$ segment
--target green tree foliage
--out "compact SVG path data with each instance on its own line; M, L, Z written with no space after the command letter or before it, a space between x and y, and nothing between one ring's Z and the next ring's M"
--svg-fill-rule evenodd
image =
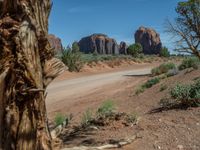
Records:
M160 52L160 56L163 57L170 57L170 53L167 47L163 47Z
M132 55L134 57L138 57L140 53L141 54L143 51L143 49L141 44L137 43L130 45L127 50L128 52L128 54Z
M200 0L186 0L188 1L180 2L179 2L176 8L176 13L177 11L178 16L176 19L174 24L173 24L169 21L168 20L167 27L167 31L173 35L177 41L176 42L177 47L174 49L180 52L188 53L196 55L200 60Z
M81 51L80 50L79 46L77 42L74 42L72 45L72 51L76 53Z

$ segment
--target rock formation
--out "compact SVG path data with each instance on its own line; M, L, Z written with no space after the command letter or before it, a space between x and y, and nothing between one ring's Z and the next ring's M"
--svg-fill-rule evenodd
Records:
M117 43L116 40L113 39L108 37L107 35L101 34L95 34L91 35L87 37L82 38L79 42L78 45L79 43L80 51L81 51L85 53L90 53L107 54L119 54L119 48Z
M160 39L160 35L158 33L157 34L155 30L150 28L141 27L136 31L135 36L135 43L140 43L142 45L144 54L159 54L162 48L162 44Z
M62 43L60 38L59 38L52 34L49 34L48 37L48 39L52 47L55 48L55 54L61 53L63 49Z
M127 54L127 50L128 46L126 43L127 42L122 41L121 43L120 41L119 52L121 54Z

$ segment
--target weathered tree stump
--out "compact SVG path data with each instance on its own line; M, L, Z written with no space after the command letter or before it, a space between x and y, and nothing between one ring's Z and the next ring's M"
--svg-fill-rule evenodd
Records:
M64 65L58 60L53 57L53 50L51 48L47 39L48 31L48 19L51 8L51 0L0 0L0 149L11 150L47 150L52 149L51 140L51 136L48 129L47 120L45 101L45 91L48 84L59 74L64 70Z

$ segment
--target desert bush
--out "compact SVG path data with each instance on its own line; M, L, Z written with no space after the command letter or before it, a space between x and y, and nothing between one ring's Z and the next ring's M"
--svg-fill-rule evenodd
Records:
M173 69L177 68L176 67L174 63L168 62L170 63L165 63L160 65L160 66L157 67L152 69L151 72L153 76L162 75L160 74L166 73L170 70Z
M80 48L78 44L79 43L75 41L74 43L73 41L72 48L72 52L76 53L80 52Z
M170 70L166 73L166 76L169 77L177 75L179 73L177 68Z
M57 114L56 115L54 119L55 125L57 126L62 124L66 119L66 118L63 114L59 113Z
M97 112L97 116L100 117L107 117L111 115L115 109L114 102L112 100L108 100L104 102L103 102L101 106L98 108Z
M145 88L150 88L154 85L160 82L160 78L156 77L154 78L149 80L142 86Z
M180 64L178 68L180 69L178 70L183 70L189 68L191 68L198 69L198 68L200 64L200 62L198 58L194 57L191 57L184 59L181 64Z
M163 108L168 108L166 109L173 108L175 105L174 100L170 98L162 98L159 103L159 105Z
M66 50L65 48L63 52L62 51L61 59L63 63L67 66L70 72L76 71L74 72L79 72L82 67L83 67L83 63L81 59L81 53L79 52L73 52L69 46Z
M195 81L200 80L200 77L196 77L192 80Z
M139 87L137 90L136 88L135 95L139 95L139 94L144 92L146 90L144 89L150 88L154 85L160 82L160 78L156 77L151 79L150 79Z
M81 123L82 126L86 126L90 124L90 123L93 119L92 114L92 110L91 109L87 109L83 114L82 118Z
M138 43L136 43L131 45L130 45L127 50L128 52L128 54L132 55L134 57L138 57L143 51L142 45Z
M163 91L167 89L168 88L167 85L163 84L161 84L160 89L160 91Z
M137 88L135 92L135 95L139 95L139 94L144 92L145 90L146 89L142 86L141 86Z
M167 47L163 47L160 52L160 56L163 57L170 57L170 53Z
M138 121L138 114L134 112L133 112L129 114L128 113L126 121L129 123L134 124Z
M170 90L170 98L162 100L160 102L163 107L169 107L176 106L191 107L195 107L200 106L200 80L196 80L193 84L178 84Z
M84 63L88 63L89 64L93 62L104 61L112 61L117 59L120 60L134 60L132 59L134 58L129 55L115 55L101 54L102 55L98 54L83 54L81 55L81 59Z

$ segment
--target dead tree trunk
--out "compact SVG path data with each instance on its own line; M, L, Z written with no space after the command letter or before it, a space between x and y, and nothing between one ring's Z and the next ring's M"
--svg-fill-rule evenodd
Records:
M64 65L59 61L53 57L53 51L51 48L47 39L48 29L48 19L51 8L51 4L50 0L4 0L0 0L0 149L11 150L47 150L52 149L51 142L51 138L47 126L47 119L45 101L45 91L48 84L60 73L64 70Z

